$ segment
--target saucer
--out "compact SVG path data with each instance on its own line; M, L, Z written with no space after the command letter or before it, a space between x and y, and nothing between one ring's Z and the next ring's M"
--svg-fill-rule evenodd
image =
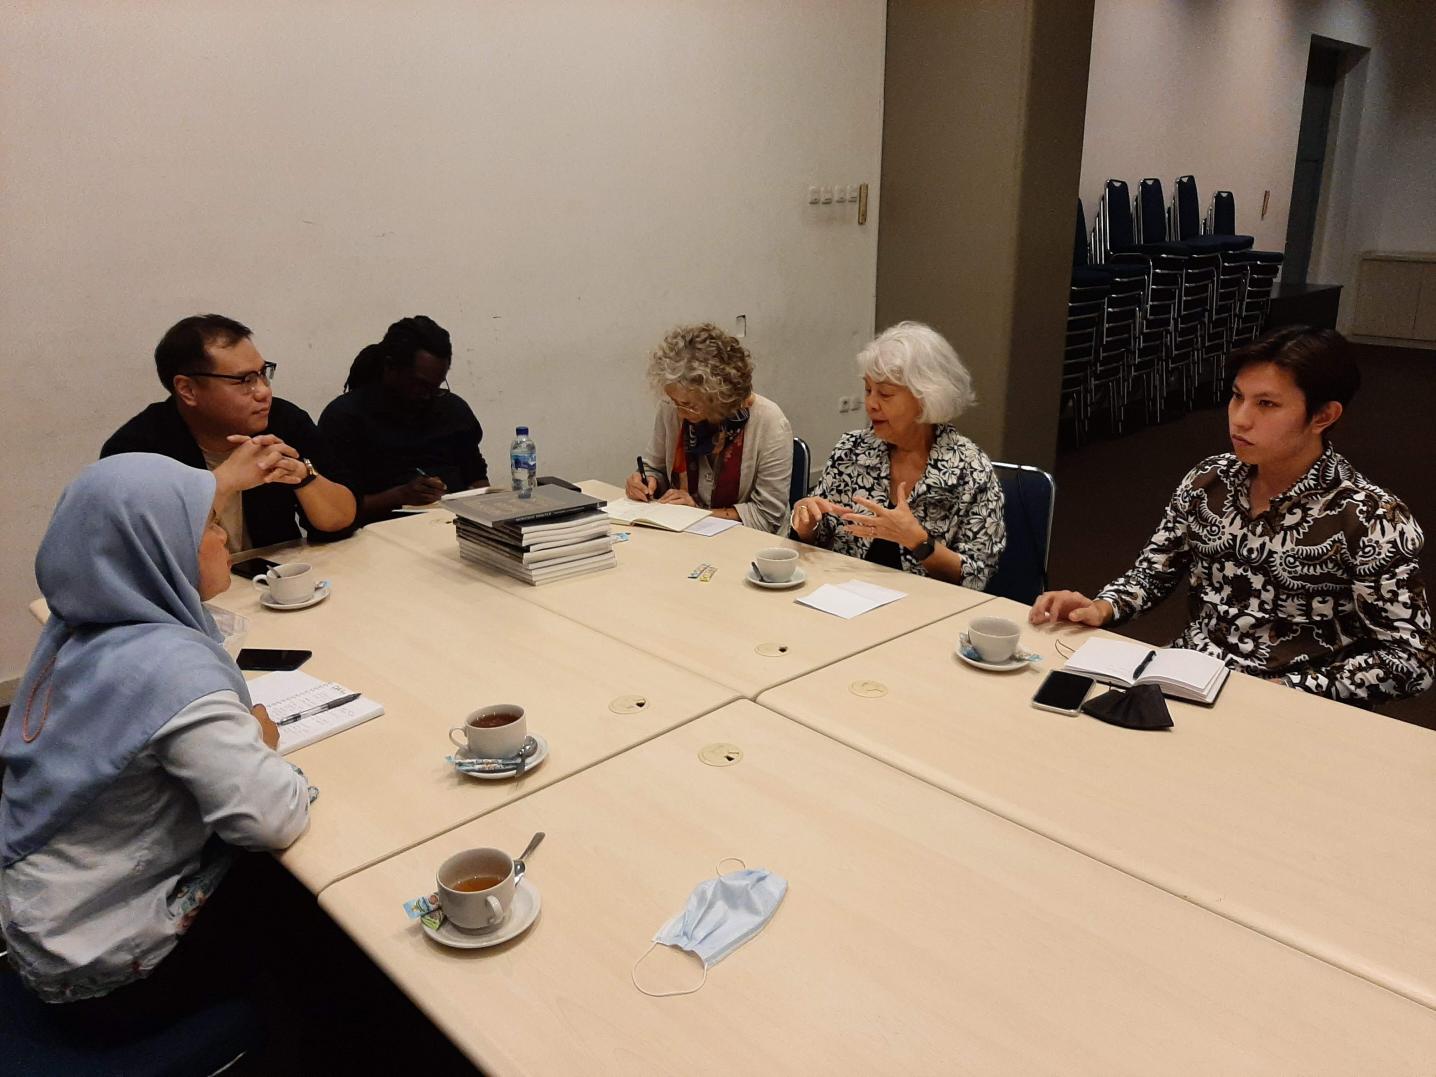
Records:
M795 569L793 576L788 580L780 582L761 580L756 576L751 565L745 576L746 581L758 587L768 589L788 589L803 584L806 580L806 575L801 567Z
M549 747L545 738L535 733L530 733L537 746L533 755L529 758L524 771L525 775L533 770L547 758ZM509 780L517 776L517 771L505 771L489 773L459 771L463 776L479 780L494 781ZM467 747L453 750L454 759L471 758L471 753Z
M1006 672L1026 667L1030 664L1028 659L1016 655L1004 662L994 663L968 657L963 651L964 646L968 644L968 635L964 632L960 636L958 641L954 648L954 652L959 659L972 666L983 670L995 672Z
M328 598L331 592L331 586L329 580L321 580L316 587L311 597L298 603L282 603L275 601L269 593L261 593L260 598L261 604L268 608L278 610L298 610L308 608L317 604Z
M423 930L429 938L443 945L460 949L475 949L496 946L515 938L526 930L536 921L541 906L541 895L535 886L525 878L515 888L513 901L507 916L496 926L476 931L461 929L446 918L437 930L421 924Z

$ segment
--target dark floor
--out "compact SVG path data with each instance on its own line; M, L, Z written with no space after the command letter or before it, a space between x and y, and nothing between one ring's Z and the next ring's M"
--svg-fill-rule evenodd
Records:
M1158 426L1133 429L1123 437L1103 437L1060 454L1055 471L1058 495L1050 562L1051 586L1091 593L1129 566L1154 528L1175 486L1194 464L1207 455L1228 450L1224 408L1213 407ZM1431 477L1436 460L1436 351L1358 345L1363 387L1333 432L1332 444L1368 477L1406 502L1429 536L1421 559L1429 594L1436 589L1436 547L1431 538L1436 522L1436 484ZM1154 611L1118 630L1142 641L1162 645L1175 636L1186 620L1185 586ZM1436 730L1436 689L1416 698L1382 706L1379 712Z

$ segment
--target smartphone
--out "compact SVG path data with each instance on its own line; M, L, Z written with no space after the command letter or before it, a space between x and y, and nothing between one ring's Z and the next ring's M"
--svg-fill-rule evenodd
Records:
M1053 671L1048 674L1032 699L1032 706L1038 709L1074 716L1080 713L1081 705L1095 682L1092 678L1062 671Z
M267 573L270 569L278 567L278 563L260 557L256 557L234 563L231 567L232 574L245 579L253 579L253 577Z
M245 648L240 651L237 657L237 664L241 670L258 671L289 671L297 669L312 657L312 650L303 650Z

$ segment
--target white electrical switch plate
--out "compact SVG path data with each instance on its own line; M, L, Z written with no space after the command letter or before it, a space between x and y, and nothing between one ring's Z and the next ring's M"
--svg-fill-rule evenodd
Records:
M808 204L819 204L821 197L818 186L808 186Z
M856 202L858 199L858 186L854 184L847 187L847 200L850 202Z
M833 191L831 187L824 186L821 190L821 200L823 204L829 204L833 202Z

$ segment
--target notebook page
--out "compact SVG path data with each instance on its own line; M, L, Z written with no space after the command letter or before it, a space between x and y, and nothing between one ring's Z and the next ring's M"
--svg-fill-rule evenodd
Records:
M1141 680L1146 682L1184 686L1206 695L1225 669L1224 664L1217 658L1189 649L1172 648L1161 650L1145 670Z
M1069 671L1088 675L1122 684L1129 684L1132 674L1152 649L1146 645L1113 639L1093 638L1083 643L1066 662L1064 668Z
M325 682L300 671L281 671L267 674L248 682L252 703L265 705L272 720L278 723L290 716L328 701L350 694L352 690L333 682ZM279 753L286 754L382 714L382 705L362 695L357 699L344 705L280 727Z
M613 519L627 523L645 524L673 531L682 531L696 523L709 517L709 510L676 504L662 504L654 502L638 502L623 497L609 502L601 509Z

